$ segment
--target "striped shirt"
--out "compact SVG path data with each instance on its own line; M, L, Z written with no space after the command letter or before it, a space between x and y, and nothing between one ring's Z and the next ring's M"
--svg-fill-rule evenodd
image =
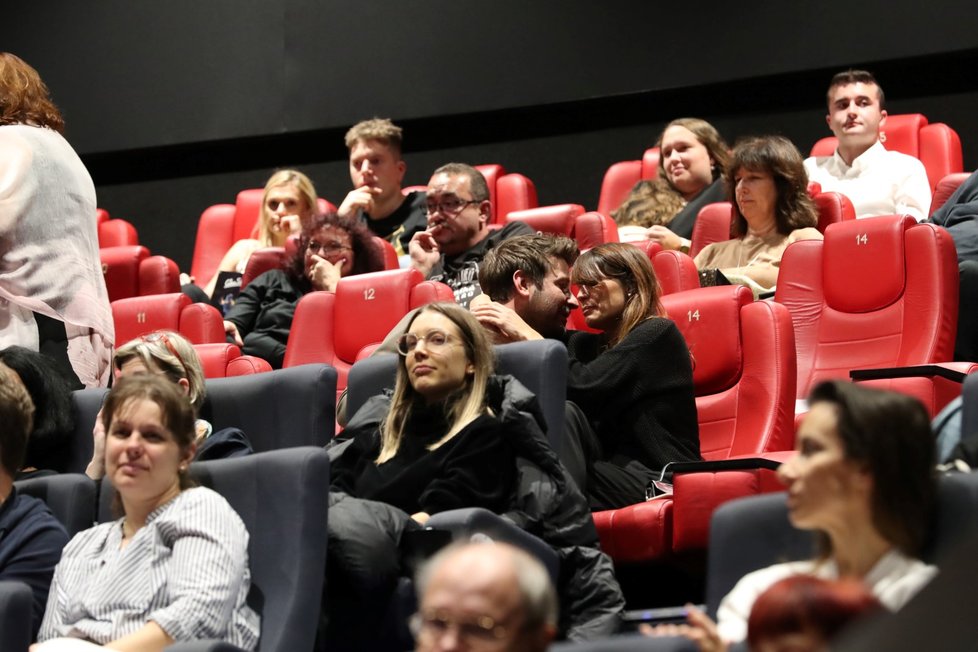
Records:
M247 549L248 534L240 518L221 495L205 487L186 490L150 514L144 527L138 530L127 546L121 550L123 519L99 525L76 535L67 545L56 568L38 640L69 636L104 644L137 631L149 621L157 623L173 640L220 639L247 650L255 649L259 634L258 617L245 603L250 584Z

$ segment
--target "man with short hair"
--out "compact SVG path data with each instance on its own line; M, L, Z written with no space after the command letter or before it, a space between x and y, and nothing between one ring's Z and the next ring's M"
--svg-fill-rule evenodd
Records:
M412 620L419 652L482 648L486 643L494 650L529 652L543 652L555 636L557 628L557 597L546 570L541 563L522 550L504 543L468 543L448 547L437 554L422 570L418 578L419 611Z
M411 239L409 248L412 266L420 271L430 280L440 281L452 287L456 302L465 307L481 292L478 278L480 265L487 252L501 242L517 235L534 233L530 227L520 222L513 222L497 230L490 230L488 226L491 215L488 186L482 174L471 166L460 163L450 163L437 169L429 181L426 198L427 230L416 233Z
M425 192L414 191L405 196L402 192L402 184L407 165L402 158L402 129L387 119L374 118L357 123L346 133L345 142L349 152L350 175L354 188L345 198L337 211L341 217L361 217L374 233L392 243L398 255L406 255L412 235L426 227Z
M566 341L566 322L571 310L579 305L571 290L570 270L580 253L576 242L570 238L548 234L516 236L505 241L487 253L480 269L479 279L483 294L470 304L470 310L484 326L492 332L496 343L501 343L546 338Z
M828 110L825 121L838 140L838 148L831 157L809 157L804 163L810 181L818 182L824 192L834 191L846 195L853 203L857 218L890 214L912 215L918 222L927 218L932 194L926 171L919 159L883 148L880 130L886 120L883 91L871 73L860 70L850 70L834 75L827 94Z
M15 580L27 584L33 593L32 616L32 631L35 636L44 613L54 569L60 559L62 549L68 542L67 533L41 500L19 493L12 482L23 463L29 436L33 428L34 405L26 388L16 373L0 361L0 580Z

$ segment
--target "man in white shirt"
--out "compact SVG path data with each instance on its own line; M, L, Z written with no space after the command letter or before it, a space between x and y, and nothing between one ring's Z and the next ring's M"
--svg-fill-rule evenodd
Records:
M811 157L805 160L805 167L810 181L818 182L823 190L844 193L853 203L857 218L890 214L912 215L918 222L927 218L931 199L931 189L925 169L917 158L883 148L880 130L885 124L884 93L871 73L859 70L850 70L834 75L827 96L828 105L827 124L838 140L838 147L831 157Z

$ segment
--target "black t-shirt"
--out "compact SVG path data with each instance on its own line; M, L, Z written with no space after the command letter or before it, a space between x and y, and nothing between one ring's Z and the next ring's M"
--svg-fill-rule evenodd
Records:
M466 308L474 297L482 293L478 278L480 265L487 252L497 244L509 238L521 235L531 235L536 232L524 222L512 222L499 229L491 230L483 240L464 252L451 258L443 256L430 273L428 279L445 283L452 288L457 303Z
M427 226L426 203L426 193L419 191L414 191L405 196L405 200L395 211L385 218L376 220L370 218L368 214L361 213L362 220L376 235L391 242L399 256L408 254L408 245L414 233L424 230Z

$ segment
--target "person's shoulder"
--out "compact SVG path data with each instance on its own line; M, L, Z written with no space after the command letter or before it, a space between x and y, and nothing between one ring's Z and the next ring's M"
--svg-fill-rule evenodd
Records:
M12 504L4 510L3 515L0 519L0 524L7 537L21 529L29 536L41 532L49 530L59 533L63 536L64 542L68 542L68 536L64 527L51 511L47 504L42 499L16 492L14 492Z
M62 553L63 558L79 554L85 551L96 551L102 548L111 530L120 526L121 520L115 520L109 522L97 524L92 527L78 533L66 544Z
M788 243L804 240L823 240L824 238L823 234L814 227L804 227L802 228L796 229L791 232L788 237Z
M532 235L536 232L530 226L523 222L515 221L506 224L501 228L489 233L491 237L495 232L495 241L501 241L510 238L522 235Z
M159 526L163 528L175 526L180 529L187 528L195 529L199 526L225 529L229 527L244 529L242 520L227 500L221 494L207 487L197 486L182 491L158 518Z
M926 174L926 169L920 159L914 156L893 150L889 150L885 149L879 154L881 158L886 158L888 165L897 165Z

